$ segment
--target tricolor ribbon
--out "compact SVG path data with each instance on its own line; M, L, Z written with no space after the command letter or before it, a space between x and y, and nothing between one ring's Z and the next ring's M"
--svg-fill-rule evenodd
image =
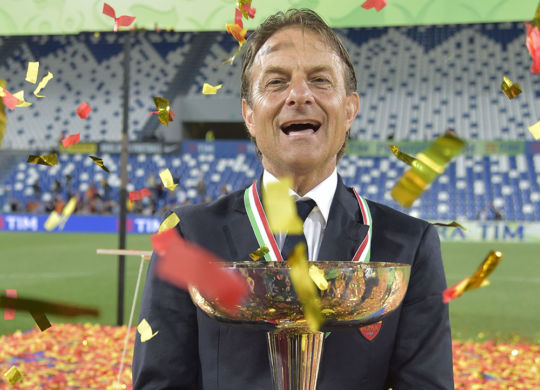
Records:
M254 183L244 191L244 202L247 214L258 243L260 247L266 246L269 250L265 257L266 261L284 261L276 242L275 238L270 229L269 224L260 199L257 188L256 183ZM364 239L353 256L352 261L359 262L370 262L372 227L372 218L366 200L362 197L353 189L356 198L358 202L364 224L368 225L368 231Z

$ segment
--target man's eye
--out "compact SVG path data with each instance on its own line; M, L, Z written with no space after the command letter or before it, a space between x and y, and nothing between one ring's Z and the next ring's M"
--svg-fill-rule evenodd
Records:
M317 77L313 79L313 82L318 83L329 83L329 80L325 78L321 77Z
M278 86L283 84L284 82L284 80L280 79L271 79L273 80L269 80L266 85L269 86Z

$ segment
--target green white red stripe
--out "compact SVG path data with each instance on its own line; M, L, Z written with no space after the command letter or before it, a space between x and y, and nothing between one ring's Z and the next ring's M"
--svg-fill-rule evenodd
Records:
M352 261L366 262L370 262L371 243L372 231L372 221L371 216L368 205L365 199L359 195L353 187L353 191L358 201L364 224L368 226L368 231L365 237L360 246L353 257Z
M244 191L244 203L252 227L260 247L265 246L270 250L265 256L266 261L282 261L283 259L273 235L271 231L258 194L257 188L255 183L254 183Z
M244 204L253 230L260 247L265 246L270 250L265 256L266 261L282 261L283 259L276 242L274 236L271 231L257 190L256 183L254 183L244 191ZM365 199L358 195L358 193L353 189L358 202L364 224L368 225L368 231L364 239L353 257L352 261L369 262L370 258L372 229L372 221L368 205Z

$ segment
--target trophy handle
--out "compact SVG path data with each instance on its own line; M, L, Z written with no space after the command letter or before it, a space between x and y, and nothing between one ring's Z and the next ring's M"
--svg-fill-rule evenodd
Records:
M324 338L324 332L314 332L301 328L284 328L267 331L268 350L273 382L275 390L315 390L316 386Z

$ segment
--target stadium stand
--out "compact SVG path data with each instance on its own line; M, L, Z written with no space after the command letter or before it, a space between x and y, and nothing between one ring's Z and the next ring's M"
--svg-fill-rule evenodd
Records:
M525 33L523 23L344 29L338 31L349 50L358 75L361 110L351 130L351 138L359 140L425 141L440 135L445 128L453 128L464 139L532 141L527 127L540 119L537 101L540 96L540 79L529 72L531 60L525 46ZM123 35L110 33L95 34L86 33L72 36L17 37L17 45L2 48L3 56L0 60L0 77L5 79L11 93L23 88L29 97L35 86L24 81L28 61L40 60L40 78L49 70L55 77L42 92L47 97L40 99L28 98L34 105L8 112L8 125L1 150L27 150L44 152L57 147L61 133L81 132L81 142L120 141L122 84ZM140 140L143 127L156 116L147 117L154 107L151 97L170 92L172 80L182 81L185 99L199 97L203 82L223 85L218 97L239 103L240 92L240 59L229 65L220 64L237 49L236 42L226 33L212 33L210 43L198 52L193 42L198 42L196 34L138 31L133 34L131 48L131 94L129 104L129 141ZM539 170L540 154L461 156L451 163L447 170L408 212L413 215L429 219L489 218L499 209L507 220L540 220ZM199 186L202 178L209 198L217 198L225 182L231 190L241 188L258 176L260 167L254 154L240 153L234 157L208 153L186 153L179 155L132 155L129 160L130 190L144 187L150 171L156 176L162 168L170 168L190 202L201 201ZM22 156L3 161L0 173L0 203L7 211L11 199L18 199L23 205L35 196L35 187L39 187L42 202L53 198L56 180L62 184L62 196L67 196L66 175L70 175L72 191L86 192L93 182L97 187L104 177L110 186L113 198L118 196L120 156L113 154L100 155L112 173L108 175L84 155L61 154L58 167L30 166ZM339 164L339 169L346 182L371 199L395 206L388 193L406 167L392 157L346 155ZM503 75L520 84L523 94L511 101L499 90ZM202 56L195 62L203 65L184 80L178 72L193 61L192 55ZM83 121L74 112L82 99L92 106L91 116ZM215 105L211 96L206 96L209 111L224 109L223 100ZM178 126L182 116L168 130Z
M401 209L412 215L427 219L479 219L486 212L485 218L493 218L491 206L501 211L504 219L519 221L540 221L540 177L534 173L540 171L540 155L528 156L493 155L489 156L459 156L409 210ZM189 202L195 203L204 200L196 189L202 178L206 186L205 194L211 199L217 199L225 182L231 191L245 187L260 175L261 168L256 156L251 153L241 153L233 157L218 157L211 153L185 153L181 155L153 155L139 154L130 156L128 168L129 176L128 190L133 191L147 186L150 172L157 177L161 170L169 168ZM105 177L111 188L111 197L118 199L120 179L119 174L120 156L116 154L102 156L105 164L112 172L109 176L86 155L60 155L59 164L53 167L30 166L22 160L5 181L0 192L0 203L9 206L9 199L18 199L23 205L35 198L34 186L37 181L41 190L41 202L47 202L52 199L56 180L61 184L63 198L67 200L69 188L74 195L78 191L82 195L94 183L102 192L101 180ZM390 190L406 168L405 164L392 157L370 157L347 155L340 161L338 169L346 184L353 186L369 199L400 208L390 197ZM70 184L65 185L67 174L72 177Z

